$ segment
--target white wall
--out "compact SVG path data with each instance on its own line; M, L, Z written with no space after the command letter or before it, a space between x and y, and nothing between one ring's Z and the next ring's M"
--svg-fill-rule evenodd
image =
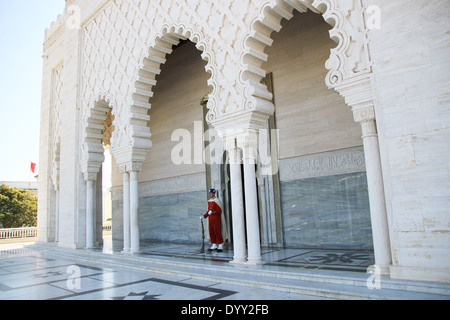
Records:
M382 19L381 29L372 31L372 53L377 91L376 96L377 102L376 109L381 147L394 266L392 277L413 278L450 281L450 245L449 236L450 214L450 127L450 99L449 95L450 79L448 75L450 70L450 40L448 28L448 18L450 11L450 3L446 1L370 1L380 7Z

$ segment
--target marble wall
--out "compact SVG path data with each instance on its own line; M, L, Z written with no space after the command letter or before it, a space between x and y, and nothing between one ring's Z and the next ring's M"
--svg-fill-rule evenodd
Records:
M140 237L141 241L156 242L195 243L201 243L201 227L199 216L205 213L207 208L207 202L206 177L204 173L139 183L139 215ZM122 205L122 187L115 187L112 189L113 209L113 238L115 246L119 248L122 246L123 238Z
M140 204L139 213L141 238L145 241L160 242L193 243L201 243L202 235L199 217L207 211L206 191L195 191L191 192L165 195L140 198Z
M290 247L333 248L368 249L373 248L367 186L366 172L354 173L286 181L281 181L281 195L284 236L285 245Z
M377 122L386 194L386 199L393 264L391 268L391 276L396 278L417 279L450 282L450 172L449 168L450 148L450 97L449 93L450 81L450 39L448 31L448 16L450 9L450 1L426 1L420 2L379 0L375 2L382 10L382 28L372 33L371 46L371 55L374 62L374 75L376 79Z
M142 242L161 242L184 243L201 243L202 236L199 215L206 213L206 195L205 191L194 191L192 192L178 193L144 197L139 197L139 214L140 238ZM113 200L113 238L115 248L121 248L123 240L122 200ZM205 237L206 235L206 223L205 225Z
M280 161L280 183L281 203L285 245L293 247L331 248L368 249L373 248L367 180L363 147L355 147L287 159Z

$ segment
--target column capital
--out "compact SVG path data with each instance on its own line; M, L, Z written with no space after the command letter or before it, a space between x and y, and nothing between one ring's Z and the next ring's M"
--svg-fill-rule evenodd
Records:
M373 104L372 105L368 105L361 107L356 107L352 108L354 120L359 123L364 122L371 121L375 120L375 110Z
M225 140L225 149L229 152L230 156L230 161L236 163L241 161L240 153L241 149L243 153L243 159L256 159L257 154L258 140L258 130L254 129L234 129L232 130L228 130L222 135L222 139Z
M119 169L120 173L138 172L142 171L143 162L129 162L127 163L126 163L119 165Z
M100 171L101 165L102 167L102 162L96 161L89 161L85 160L87 161L81 161L80 164L81 168L81 172L83 173L85 182L86 181L93 181L97 180L97 176Z
M145 160L145 157L148 151L147 149L142 149L130 146L128 147L111 148L111 153L115 158L118 165L121 173L136 171L142 171L142 165Z
M350 106L354 117L354 121L359 123L371 121L375 120L375 110L374 105L375 105L373 93L373 84L374 82L371 74L361 74L361 75L353 77L344 81L334 89L345 99L345 103Z
M253 129L247 129L237 136L237 141L236 139L237 145L238 147L243 150L243 159L252 160L256 160L257 156L258 140L258 131Z
M97 179L98 173L94 173L90 172L89 173L85 173L83 174L85 182L93 181L94 183Z
M377 136L378 134L375 117L375 110L373 105L368 105L366 106L352 109L354 118L356 122L360 123L362 130L362 138L371 137Z

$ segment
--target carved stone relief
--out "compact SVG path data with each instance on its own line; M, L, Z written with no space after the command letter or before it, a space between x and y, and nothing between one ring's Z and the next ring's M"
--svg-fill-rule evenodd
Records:
M279 167L281 181L286 181L303 179L307 178L345 174L365 171L365 161L364 152L362 147L357 147L355 148L347 149L300 157L289 159L281 160Z
M249 109L264 112L270 111L269 102L271 95L265 87L259 83L266 73L261 68L262 63L268 59L264 52L264 48L273 45L269 35L282 29L280 23L282 19L290 19L294 9L304 13L307 9L322 14L325 21L333 27L330 31L330 37L338 44L331 51L325 66L329 71L325 81L328 87L337 91L345 97L351 92L342 88L347 86L347 82L352 82L352 86L368 85L366 77L372 72L371 67L368 46L368 36L364 21L364 9L360 0L339 1L335 0L279 0L266 3L260 14L252 23L252 28L245 42L245 47L241 58L243 70L241 79L245 85L246 100Z
M148 110L151 106L148 99L153 95L152 89L167 55L181 39L188 39L196 43L198 49L202 51L202 58L208 62L205 68L211 75L208 83L212 90L208 102L207 121L215 126L224 119L241 119L244 123L253 123L256 127L274 112L271 94L261 82L266 72L260 67L267 58L264 49L272 44L271 33L281 29L281 19L291 19L294 9L304 12L308 9L320 14L333 27L329 36L337 42L336 48L332 49L325 67L330 70L324 82L342 94L348 93L342 88L350 78L353 82L371 72L367 46L367 36L364 25L364 15L361 0L339 1L335 0L209 1L193 0L187 5L185 0L158 1L116 0L108 2L83 25L83 57L82 72L83 130L86 130L89 111L93 107L99 96L114 103L115 129L111 139L111 152L124 154L131 150L139 150L136 157L130 156L122 161L141 161L151 146Z
M61 92L63 84L63 64L61 64L53 70L53 80L52 78L53 86L52 100L51 115L52 119L51 120L52 125L51 130L51 177L53 185L55 190L59 190L60 162L60 153L61 131L61 115L62 99Z

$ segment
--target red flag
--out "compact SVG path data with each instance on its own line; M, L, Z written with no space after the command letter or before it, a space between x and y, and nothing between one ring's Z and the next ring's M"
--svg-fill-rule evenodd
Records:
M36 163L31 162L31 164L30 168L33 174L34 172L35 174L36 164Z

